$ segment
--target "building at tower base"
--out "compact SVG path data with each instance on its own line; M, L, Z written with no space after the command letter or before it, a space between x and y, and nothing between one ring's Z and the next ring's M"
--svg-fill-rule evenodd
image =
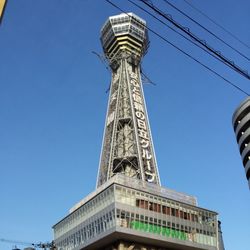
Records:
M76 205L71 209L69 215L53 226L55 244L58 250L85 249L150 249L209 250L218 250L218 236L217 213L197 206L197 202L195 197L151 184L136 180L132 178L117 174Z

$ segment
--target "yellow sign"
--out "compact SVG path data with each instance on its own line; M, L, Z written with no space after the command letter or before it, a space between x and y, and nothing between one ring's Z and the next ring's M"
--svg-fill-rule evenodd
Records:
M6 2L6 0L0 0L0 22L3 14L3 13Z

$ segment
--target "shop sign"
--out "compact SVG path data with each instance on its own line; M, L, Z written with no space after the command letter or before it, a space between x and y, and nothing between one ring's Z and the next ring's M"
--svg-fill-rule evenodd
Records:
M147 232L163 236L168 237L174 238L182 240L188 240L188 234L184 232L179 230L173 229L167 227L163 227L156 225L148 223L144 223L139 221L131 221L131 228L137 230L145 232Z

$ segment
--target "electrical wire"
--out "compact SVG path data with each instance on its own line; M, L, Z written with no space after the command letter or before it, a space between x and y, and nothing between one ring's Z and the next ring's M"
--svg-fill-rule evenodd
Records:
M221 25L211 18L206 14L192 4L190 3L186 0L183 1L199 13L208 19L217 26L219 27L228 34L243 45L249 49L250 49L250 46L238 38L238 37L228 30Z
M237 49L232 46L222 39L217 35L208 29L203 25L198 22L181 10L167 0L163 0L165 3L169 5L180 13L186 17L194 23L203 29L214 37L216 38L224 44L226 45L240 55L249 61L250 61L250 58L245 55Z
M148 11L144 8L137 4L131 0L126 0L143 11L161 23L169 28L174 32L178 34L190 42L194 45L206 52L208 54L215 58L217 60L223 63L224 63L224 61L220 59L220 58L216 56L208 50L196 43L191 39L185 36L181 33L176 30L172 27L168 25L168 24L164 22L160 19ZM234 71L234 68L230 65L226 65L229 67L233 69Z
M174 32L178 34L184 38L185 39L192 43L194 45L201 49L213 57L217 60L221 62L224 62L219 58L217 57L209 51L193 41L193 40L185 36L181 33L173 28L163 21L148 11L144 8L137 4L131 0L126 0L129 2L146 13L161 23L169 28ZM229 67L231 66L229 65L228 65Z
M215 55L224 61L224 64L228 66L230 65L234 70L249 80L250 80L250 76L247 71L242 69L231 60L230 60L224 56L221 52L214 49L203 40L199 38L191 32L189 28L184 27L175 21L171 16L171 15L165 13L155 6L154 6L152 2L147 0L138 0L143 3L158 14L159 15L169 21L176 27L188 35L197 42L203 46Z
M199 64L214 74L218 77L222 79L236 89L241 92L248 96L250 96L246 91L239 87L235 84L218 73L214 70L209 67L203 63L186 52L180 48L169 41L164 37L152 29L148 27L145 26L148 30L159 38L173 47L185 55ZM123 13L127 14L129 16L126 12L110 0L104 0L108 3Z

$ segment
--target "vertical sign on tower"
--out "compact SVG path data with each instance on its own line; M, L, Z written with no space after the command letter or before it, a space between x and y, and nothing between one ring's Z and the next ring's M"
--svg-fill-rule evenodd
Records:
M132 90L132 96L134 112L135 112L137 128L138 132L139 142L143 163L143 169L145 177L145 179L149 182L155 182L155 179L156 175L154 171L152 160L152 154L150 146L150 142L148 129L147 122L145 116L145 112L143 100L141 93L141 89L140 82L138 78L138 75L132 72L130 74L130 82Z

